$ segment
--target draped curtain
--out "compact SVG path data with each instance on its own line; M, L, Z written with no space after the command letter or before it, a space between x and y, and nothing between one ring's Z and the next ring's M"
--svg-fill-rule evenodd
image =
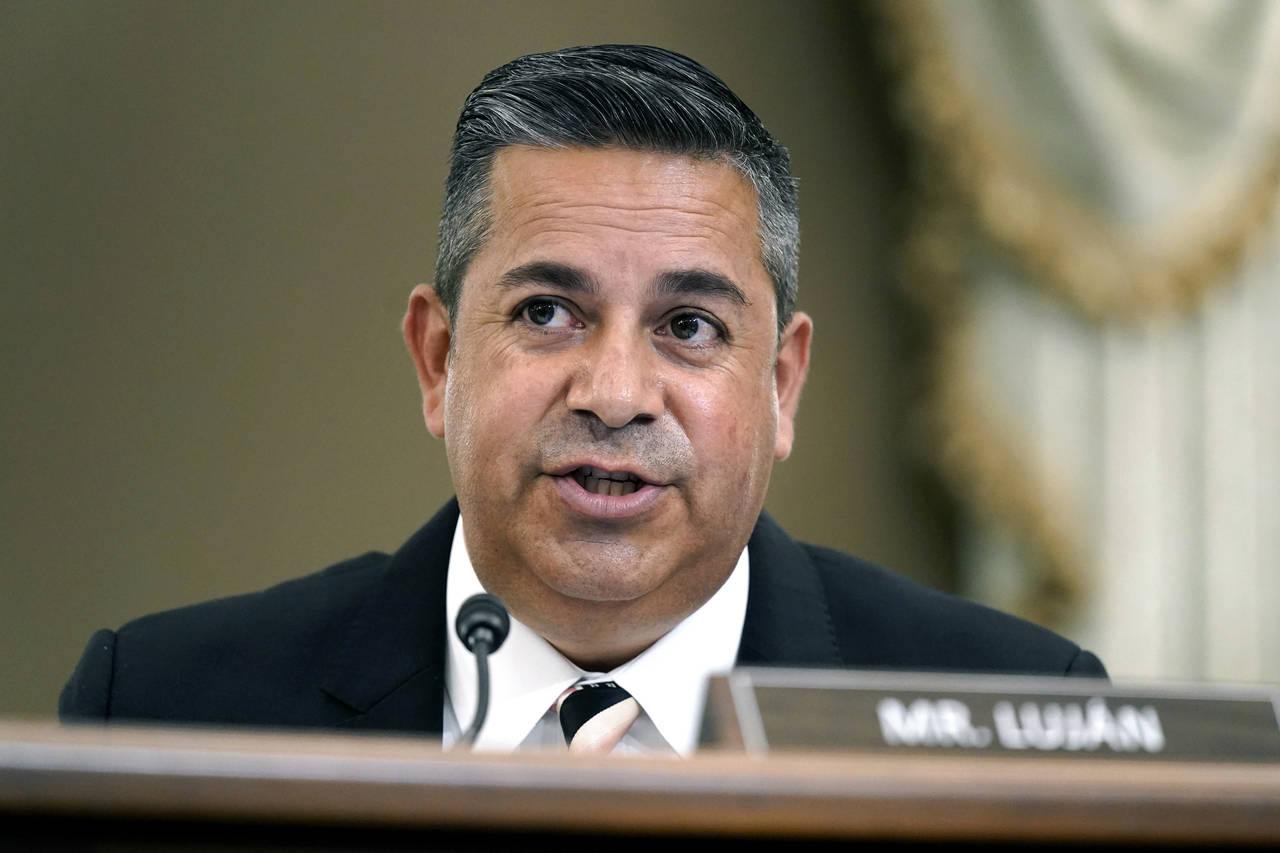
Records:
M1280 3L1256 0L887 0L879 6L904 118L918 148L902 284L930 321L933 343L928 400L922 410L931 458L961 500L967 518L962 558L968 594L1059 628L1102 654L1115 676L1280 681L1280 201Z

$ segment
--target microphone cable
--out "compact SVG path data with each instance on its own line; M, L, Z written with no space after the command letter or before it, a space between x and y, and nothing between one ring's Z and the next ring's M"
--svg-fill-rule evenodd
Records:
M509 616L505 607L497 597L486 593L471 595L460 607L455 625L458 637L475 656L477 665L477 681L478 689L475 715L470 726L460 737L459 745L472 746L487 716L489 700L489 680L488 655L498 650L508 635L510 624Z

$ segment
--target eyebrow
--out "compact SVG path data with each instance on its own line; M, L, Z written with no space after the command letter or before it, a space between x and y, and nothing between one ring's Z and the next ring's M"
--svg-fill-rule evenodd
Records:
M743 291L730 279L720 274L700 269L663 272L657 279L656 286L657 292L665 294L695 294L725 298L745 306L750 306L750 302Z
M517 266L503 274L498 280L498 286L513 288L531 285L543 285L570 292L598 293L599 289L596 279L581 269L557 262L539 261ZM694 294L725 298L744 306L750 306L751 302L740 287L726 276L703 269L666 271L656 276L654 292L665 295Z
M519 287L532 284L549 286L560 290L591 293L598 292L597 282L590 275L579 269L563 264L552 262L533 262L510 269L496 282L503 287Z

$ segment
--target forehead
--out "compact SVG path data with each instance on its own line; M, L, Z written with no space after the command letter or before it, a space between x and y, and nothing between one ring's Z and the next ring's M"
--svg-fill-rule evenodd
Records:
M528 255L580 250L614 254L612 261L686 262L693 266L712 264L729 267L715 272L752 278L763 275L756 193L748 181L727 163L672 154L624 149L546 148L511 146L497 153L490 178L492 227L488 244L481 254Z

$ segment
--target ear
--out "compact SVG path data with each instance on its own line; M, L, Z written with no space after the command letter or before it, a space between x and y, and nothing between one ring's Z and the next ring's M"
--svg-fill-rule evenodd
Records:
M802 312L796 312L784 330L779 345L775 368L775 379L778 404L778 422L774 457L778 460L784 459L790 454L794 437L794 423L802 388L807 374L813 325L809 316Z
M434 289L427 284L419 284L413 289L402 325L405 341L415 365L422 395L424 420L429 431L439 439L444 436L444 406L448 372L451 331L448 313Z

